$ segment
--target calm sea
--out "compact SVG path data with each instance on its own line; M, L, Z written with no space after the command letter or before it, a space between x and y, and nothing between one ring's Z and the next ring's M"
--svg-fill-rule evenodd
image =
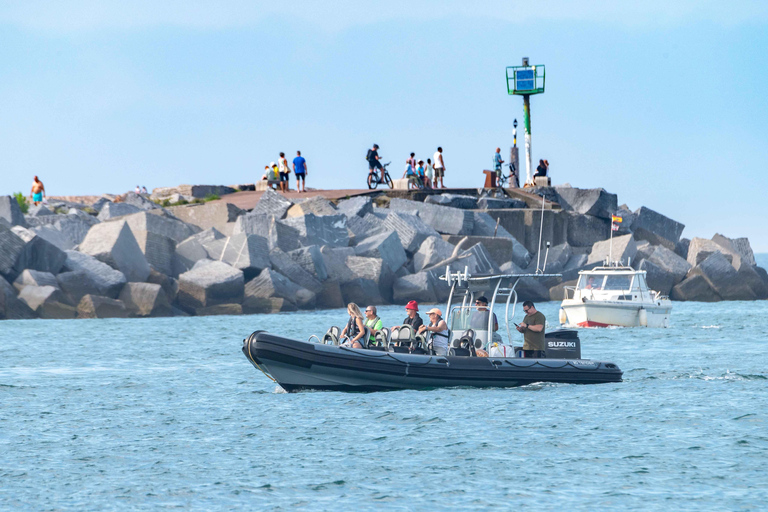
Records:
M374 509L413 510L508 508L603 510L764 510L768 501L768 410L767 301L751 303L675 303L671 328L665 330L629 329L581 330L584 357L614 361L625 371L624 383L588 386L541 384L502 390L450 389L359 394L320 392L284 394L245 359L240 350L242 339L256 328L303 338L346 320L342 311L308 312L265 316L185 318L134 320L13 321L0 322L0 509L11 510L299 509L317 510ZM385 323L396 324L404 316L402 308L382 308ZM557 321L557 302L539 305L551 322Z

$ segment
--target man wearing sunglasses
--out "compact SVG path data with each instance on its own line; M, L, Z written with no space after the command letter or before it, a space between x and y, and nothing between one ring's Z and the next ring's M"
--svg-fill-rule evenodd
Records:
M524 334L524 343L523 350L525 358L545 358L545 330L546 318L541 312L537 311L532 301L528 300L523 303L523 309L526 314L522 322L515 328L520 332Z
M473 312L470 318L470 327L476 331L480 330L485 331L488 327L489 316L491 313L488 307L488 300L485 296L481 296L476 299L475 303L477 310ZM493 315L493 332L498 331L498 322L495 313Z

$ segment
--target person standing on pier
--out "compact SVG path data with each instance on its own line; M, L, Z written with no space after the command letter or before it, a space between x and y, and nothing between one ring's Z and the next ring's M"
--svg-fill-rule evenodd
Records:
M307 167L306 160L301 156L301 152L297 150L297 157L293 161L293 170L296 177L297 183L297 191L306 193L305 184L305 180L307 172Z
M289 192L289 179L290 169L284 152L280 152L280 156L278 161L278 165L280 177L280 187L283 192Z
M500 152L500 148L496 148L496 151L493 158L493 168L495 172L496 176L496 181L495 186L498 186L501 177L502 171L502 165L504 161L501 157Z
M443 183L445 168L442 152L442 147L438 147L436 151L433 156L434 162L435 177L434 182L434 188L438 188L437 184L439 177L441 188L446 188Z
M45 199L45 190L43 182L38 179L38 176L34 176L30 195L33 201L33 204L36 206L40 203Z

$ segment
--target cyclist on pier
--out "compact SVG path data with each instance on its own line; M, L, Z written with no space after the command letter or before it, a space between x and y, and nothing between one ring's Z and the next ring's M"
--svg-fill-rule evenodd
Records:
M369 177L375 169L382 170L382 166L379 160L378 150L379 148L378 144L373 144L373 148L368 150L366 158L369 164Z

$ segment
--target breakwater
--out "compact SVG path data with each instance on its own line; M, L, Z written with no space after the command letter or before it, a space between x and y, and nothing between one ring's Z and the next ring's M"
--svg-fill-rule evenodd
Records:
M748 240L716 234L710 239L682 237L685 225L644 206L632 212L605 189L580 189L566 186L508 190L500 196L484 189L455 191L382 191L332 201L321 196L291 200L268 189L250 209L241 209L227 200L237 194L224 195L222 200L164 207L201 197L236 192L228 187L184 186L171 189L156 189L151 198L130 192L120 197L103 197L89 205L62 200L22 213L13 197L0 197L0 318L94 318L268 313L303 309L343 307L348 301L364 305L446 301L450 289L439 278L448 267L473 273L497 272L533 273L546 262L546 272L563 275L547 279L523 279L517 289L520 299L543 301L563 299L563 286L574 284L579 271L601 265L610 256L647 272L648 286L681 301L755 300L768 298L768 273L757 265ZM610 245L611 216L623 217Z

